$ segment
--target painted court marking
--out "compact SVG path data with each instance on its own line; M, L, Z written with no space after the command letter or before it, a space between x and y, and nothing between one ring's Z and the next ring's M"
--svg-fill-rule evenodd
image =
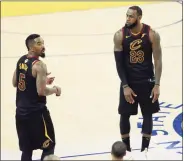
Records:
M1 15L3 17L17 16L21 16L37 14L44 14L49 13L62 12L75 11L80 10L78 11L84 10L95 9L108 8L131 5L147 4L156 3L160 3L165 1L156 2L152 1L147 2L143 1L132 1L128 2L124 1L123 2L119 1L115 1L109 2L111 1L103 2L84 2L80 1L76 2L72 1L68 2L67 1L63 2L55 2L57 1L51 2L36 2L32 1L34 2L2 2L1 5L2 10Z

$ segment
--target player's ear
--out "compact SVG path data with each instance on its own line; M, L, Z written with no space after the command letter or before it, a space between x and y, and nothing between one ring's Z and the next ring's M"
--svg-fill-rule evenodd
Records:
M30 51L34 52L34 49L31 45L29 48L29 52Z
M30 45L30 51L33 51L34 53L35 49L35 43L34 43Z
M141 14L139 17L138 15L138 19L141 20L142 18Z

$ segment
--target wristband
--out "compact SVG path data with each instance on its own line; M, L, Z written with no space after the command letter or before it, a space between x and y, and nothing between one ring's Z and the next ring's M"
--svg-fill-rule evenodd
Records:
M56 94L58 91L58 90L54 85L53 88L56 89Z
M126 87L130 87L127 85L123 85L123 89L128 88Z

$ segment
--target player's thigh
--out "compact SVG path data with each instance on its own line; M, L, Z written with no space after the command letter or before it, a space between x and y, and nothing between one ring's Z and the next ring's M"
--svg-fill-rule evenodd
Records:
M30 121L31 126L30 130L32 141L32 147L35 149L43 149L50 148L50 146L54 146L55 144L55 136L54 129L51 118L49 112L50 111L44 110L42 113L35 115L31 122Z
M23 119L16 116L16 129L18 137L19 143L19 147L21 151L25 151L31 149L30 144L30 139L29 130L28 126L29 126L28 120Z
M45 131L45 136L51 140L55 143L55 133L53 124L50 114L51 113L47 110L45 110L42 116L44 124L44 129L45 129L44 133Z
M159 102L158 100L153 103L152 104L152 99L154 98L150 98L152 90L154 86L154 84L149 82L144 84L144 88L142 88L142 91L140 88L139 95L139 102L141 109L142 114L146 113L151 114L159 112L160 108L159 106Z
M138 103L136 99L137 98L134 98L135 102L136 103L130 104L130 103L126 101L124 94L123 89L124 88L120 87L120 92L119 101L119 105L118 110L119 114L124 115L122 114L135 115L138 113Z

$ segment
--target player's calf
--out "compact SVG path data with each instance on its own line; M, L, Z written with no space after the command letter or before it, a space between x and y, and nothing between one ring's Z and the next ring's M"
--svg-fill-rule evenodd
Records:
M142 143L141 152L144 151L144 150L149 148L150 141L152 132L153 125L152 114L143 114L143 119L142 134Z
M22 151L21 160L22 161L32 161L32 152L34 151L30 150L24 150L26 151Z
M130 115L121 115L120 120L120 129L122 140L126 145L127 149L127 151L131 151L130 144L130 135L129 137L130 129L130 122L129 118L130 120Z

